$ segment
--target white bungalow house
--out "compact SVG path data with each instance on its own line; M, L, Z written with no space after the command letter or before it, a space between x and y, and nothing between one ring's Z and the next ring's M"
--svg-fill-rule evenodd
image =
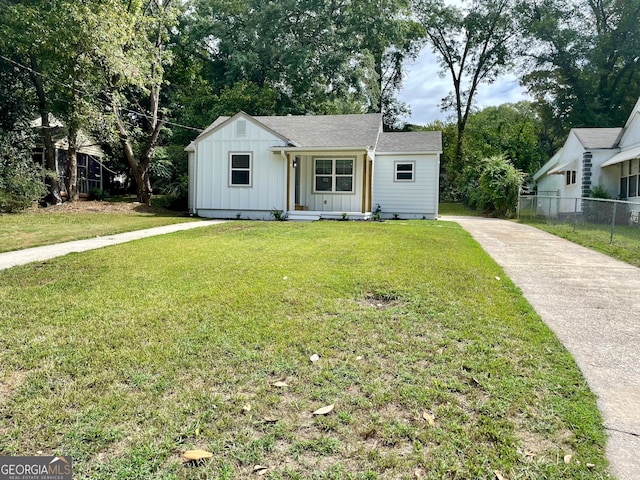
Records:
M558 213L570 213L575 211L582 212L582 205L574 199L589 197L593 187L599 186L605 189L612 198L626 199L640 202L640 100L639 98L623 128L577 128L571 130L563 146L533 177L538 189L538 195L559 196Z
M237 218L270 219L272 210L286 212L291 219L312 220L324 218L368 219L379 205L383 217L436 219L438 214L439 166L442 149L440 132L383 133L381 114L306 116L253 116L240 112L231 117L219 117L186 148L189 159L189 209L192 214L212 218Z

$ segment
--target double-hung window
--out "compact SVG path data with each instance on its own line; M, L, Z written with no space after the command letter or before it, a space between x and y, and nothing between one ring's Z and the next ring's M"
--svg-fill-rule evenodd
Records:
M241 152L237 153L230 153L229 164L229 182L230 186L240 186L251 187L251 182L252 154L249 152Z
M316 158L314 165L314 192L319 193L349 193L353 192L354 184L353 178L354 174L354 160L342 158Z
M626 161L621 164L622 169L620 181L620 198L627 198L640 196L640 175L638 175L639 171L640 160L636 159L631 159L633 160Z
M415 162L395 162L394 167L394 177L395 181L402 182L413 182L414 180Z

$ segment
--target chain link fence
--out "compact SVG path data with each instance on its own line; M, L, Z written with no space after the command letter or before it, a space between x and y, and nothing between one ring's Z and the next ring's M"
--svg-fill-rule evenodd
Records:
M556 225L566 231L577 233L582 232L586 235L598 236L602 240L611 244L619 241L623 243L631 242L631 246L636 242L640 247L640 198L633 201L628 201L574 197L562 197L550 194L540 194L536 195L523 195L519 196L518 217L525 221L534 223L541 222L552 225Z

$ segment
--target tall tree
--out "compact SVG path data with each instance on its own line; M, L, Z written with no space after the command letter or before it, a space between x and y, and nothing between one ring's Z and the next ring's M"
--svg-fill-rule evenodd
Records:
M640 93L640 22L640 2L625 0L528 0L519 2L517 10L522 31L527 41L523 45L524 67L525 73L523 80L529 91L541 104L548 104L555 120L559 121L566 131L571 128L589 126L608 127L619 126L623 124Z
M163 90L165 83L165 68L171 61L171 52L168 43L170 31L176 24L178 9L171 0L107 0L93 3L91 21L95 30L101 32L100 41L93 47L92 56L100 69L106 97L110 105L112 118L123 151L136 182L138 202L150 204L152 193L150 177L150 166L164 126L167 119L167 113L162 106L164 101Z
M27 207L35 200L39 199L46 191L42 178L43 172L40 165L35 164L32 160L32 149L34 145L35 133L29 124L34 112L33 106L27 99L32 95L33 87L24 71L18 68L12 63L0 58L0 212L12 212Z
M414 9L423 26L427 40L440 63L442 75L449 75L453 84L453 90L443 101L443 109L456 111L457 138L454 168L460 169L464 159L464 140L466 127L471 114L475 97L481 84L491 83L510 66L513 55L516 36L512 14L513 0L474 0L469 7L458 7L446 4L444 0L414 0Z
M194 0L188 34L196 41L190 44L195 58L208 60L201 69L215 93L223 103L252 92L261 97L265 93L275 104L272 113L354 113L381 110L383 97L389 100L400 82L402 62L412 51L411 35L415 32L407 12L408 0L378 0L370 2L354 2L342 0L284 0L277 2L266 2L259 0ZM255 101L255 105L265 106L265 102ZM241 83L241 93L235 86Z
M55 64L52 60L56 55L54 42L49 41L56 28L55 19L57 14L55 2L45 2L38 0L6 0L0 11L0 51L4 56L9 55L16 65L21 65L34 87L34 104L39 115L46 167L46 183L48 187L47 202L55 204L61 203L60 185L56 170L56 161L50 121L53 107L51 78Z

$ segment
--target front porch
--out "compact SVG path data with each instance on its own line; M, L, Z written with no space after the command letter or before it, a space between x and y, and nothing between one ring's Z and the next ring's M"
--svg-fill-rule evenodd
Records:
M330 220L358 220L362 221L371 219L371 212L348 212L326 211L293 210L287 212L289 222L290 221L307 221Z
M342 220L344 218L351 220L364 220L371 217L371 204L373 161L368 151L362 149L352 150L343 149L302 151L298 148L292 148L285 152L288 166L287 173L286 211L290 220L309 221L324 219Z

